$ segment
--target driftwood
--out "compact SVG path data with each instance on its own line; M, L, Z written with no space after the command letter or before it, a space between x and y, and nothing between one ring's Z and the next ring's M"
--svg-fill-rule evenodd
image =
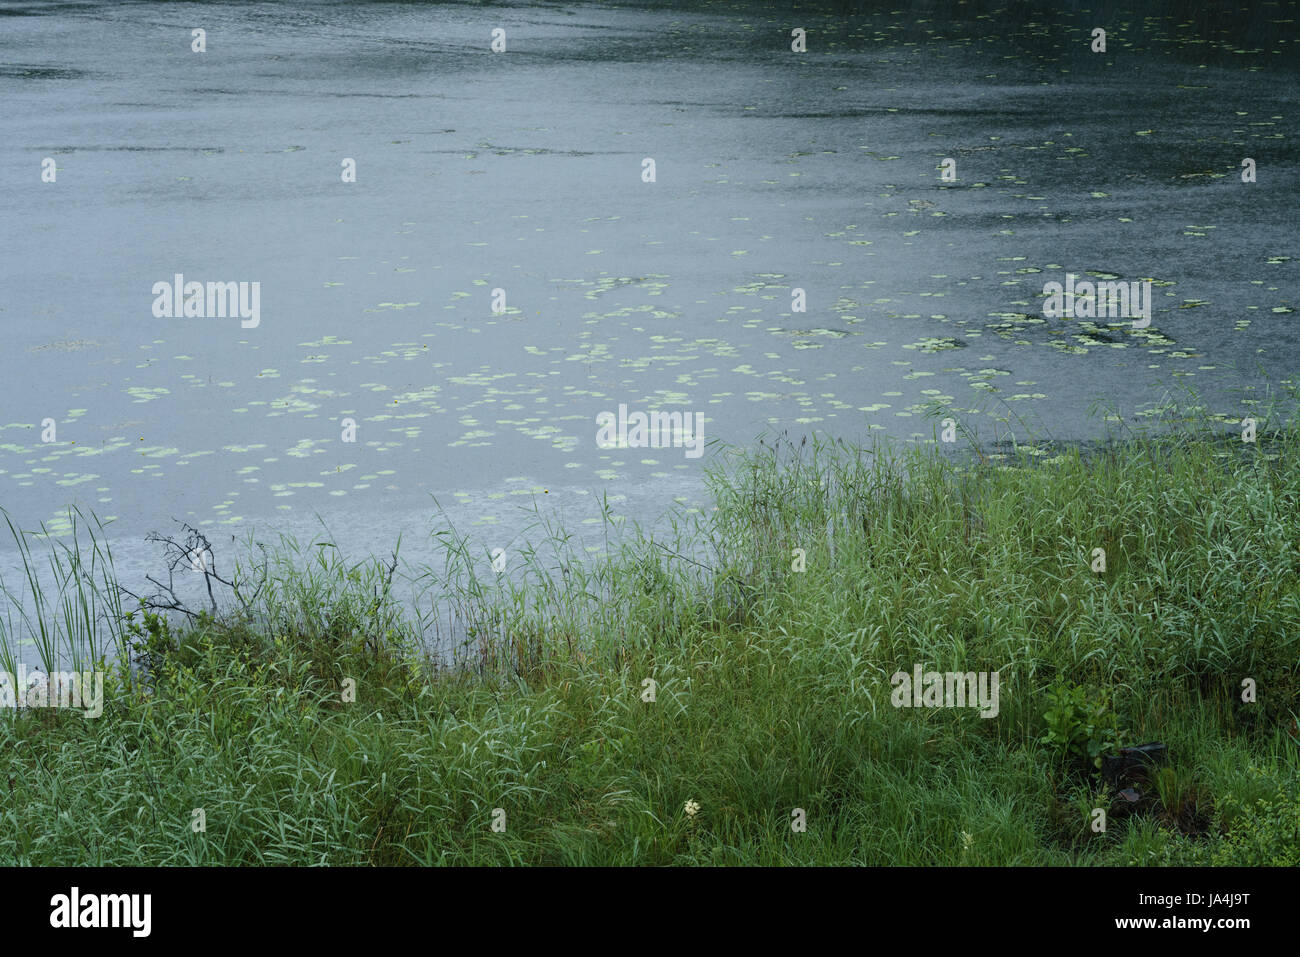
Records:
M240 581L233 576L227 577L219 572L211 542L204 533L188 523L178 522L184 534L182 540L155 532L148 535L145 540L162 544L167 562L168 583L164 584L150 574L145 578L159 590L148 596L138 595L119 584L121 591L139 603L142 608L155 612L178 612L193 620L200 614L187 606L176 592L176 575L178 571L199 572L203 575L212 615L219 611L214 585L227 587L246 615L251 615L253 606L267 583L268 566L264 545L258 544L264 555L261 562L253 566L254 572L251 581ZM256 586L249 594L249 587Z

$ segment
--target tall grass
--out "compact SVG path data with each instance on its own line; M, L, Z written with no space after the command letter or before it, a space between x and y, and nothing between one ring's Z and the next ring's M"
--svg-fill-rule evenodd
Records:
M126 651L122 598L113 564L111 549L102 523L93 513L88 517L78 509L68 510L70 540L55 539L43 522L38 532L20 532L5 509L0 509L22 568L22 579L16 587L0 578L0 596L4 597L0 629L0 670L15 673L18 645L25 640L33 643L46 672L68 666L80 671L110 657L121 657ZM33 538L48 545L44 563L32 554Z
M101 719L29 708L0 719L0 858L25 863L707 863L1024 864L1277 863L1300 851L1300 705L1300 429L1282 422L1247 445L1206 419L1165 433L1066 448L1024 437L958 458L922 448L774 438L719 456L709 478L718 509L703 516L676 515L654 530L616 527L606 507L607 551L593 559L541 512L505 574L451 526L436 527L439 561L409 566L399 555L349 560L328 542L248 550L233 578L264 585L222 608L175 620L125 615L102 560L75 561L63 547L50 599L32 594L15 618L52 650L73 639L148 653L148 682L121 668ZM1129 742L1165 741L1174 765L1151 786L1152 811L1119 816L1103 834L1088 828L1093 807L1113 807L1105 784L1044 745L1043 691L1057 679L1101 693ZM1001 714L892 707L890 675L919 665L934 671L999 672ZM807 832L791 830L794 809L807 813ZM454 642L455 657L433 655L436 642ZM1106 571L1092 571L1095 548L1105 549ZM205 811L207 831L192 830L193 810ZM1244 679L1257 686L1257 701L1242 700ZM505 831L492 830L494 808L505 811Z

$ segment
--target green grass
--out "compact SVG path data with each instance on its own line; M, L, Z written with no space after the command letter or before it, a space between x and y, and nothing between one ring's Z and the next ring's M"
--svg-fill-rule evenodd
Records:
M334 548L281 545L234 571L244 601L171 624L123 610L107 564L58 545L57 595L15 593L0 649L10 649L23 622L48 646L81 643L89 660L111 661L131 641L150 663L148 681L112 666L102 718L40 708L0 713L0 862L31 864L1288 864L1300 861L1300 430L1287 425L1248 445L1197 431L966 464L925 451L777 441L725 456L711 477L718 510L696 526L684 518L665 537L626 533L603 559L578 559L573 542L553 527L523 553L521 575L500 577L451 530L439 531L447 567L396 570L398 560L349 563ZM1089 693L1126 744L1165 741L1172 763L1153 783L1151 807L1126 817L1086 763L1044 740L1047 690L1058 680ZM890 676L917 663L929 670L1000 672L1000 714L892 707ZM438 666L419 651L421 635L469 635L459 666ZM399 584L423 595L424 618L403 611ZM1105 833L1089 829L1094 807L1109 809ZM1241 700L1245 678L1256 683L1257 702ZM806 832L791 829L794 808L806 812ZM347 678L356 681L356 702L340 700ZM1106 551L1105 573L1090 568L1097 547ZM804 549L806 571L792 571L793 549ZM505 831L492 830L494 808L505 810ZM203 809L207 831L194 832L194 809ZM267 586L250 596L264 561Z

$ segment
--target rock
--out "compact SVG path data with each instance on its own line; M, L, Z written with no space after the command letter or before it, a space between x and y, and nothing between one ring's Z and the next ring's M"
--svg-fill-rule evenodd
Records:
M1101 770L1103 779L1119 790L1137 784L1147 784L1149 768L1166 764L1168 760L1168 750L1166 744L1153 742L1129 748L1122 748L1118 755L1103 756Z

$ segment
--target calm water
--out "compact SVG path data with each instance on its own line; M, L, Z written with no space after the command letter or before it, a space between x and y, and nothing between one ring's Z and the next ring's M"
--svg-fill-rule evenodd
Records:
M648 524L670 507L706 509L699 460L678 449L599 449L595 416L618 409L702 412L704 439L746 444L762 432L824 432L856 439L878 429L914 442L934 439L927 403L949 403L977 434L1084 438L1103 428L1087 411L1099 399L1136 424L1190 385L1226 420L1238 419L1296 367L1298 54L1294 4L1276 4L1208 42L1176 42L1178 18L1040 14L920 4L905 12L790 12L771 4L245 4L0 2L0 380L0 504L24 527L60 527L69 504L110 517L118 555L128 572L158 565L142 535L185 519L213 536L328 531L355 553L386 553L402 529L419 558L438 503L485 548L516 546L534 503L578 531L597 528L601 493L619 514ZM1071 273L1154 281L1152 324L1042 317L1042 284ZM243 329L238 318L155 318L153 285L179 272L188 280L260 282L260 325ZM1091 54L1087 36L1097 24L1110 30L1108 53ZM790 52L791 28L808 29L808 53ZM1240 182L1242 157L1258 162L1258 183ZM191 52L191 29L206 29L206 53ZM791 288L806 290L807 312L792 312ZM957 160L955 183L939 178L944 157ZM495 27L506 30L506 53L489 50ZM55 159L57 182L41 182L43 158ZM506 290L507 313L492 313L494 288ZM56 420L57 441L41 442L43 419ZM343 159L356 160L356 183L341 181ZM356 421L356 443L341 442L344 418ZM655 159L656 182L642 182L645 157Z

